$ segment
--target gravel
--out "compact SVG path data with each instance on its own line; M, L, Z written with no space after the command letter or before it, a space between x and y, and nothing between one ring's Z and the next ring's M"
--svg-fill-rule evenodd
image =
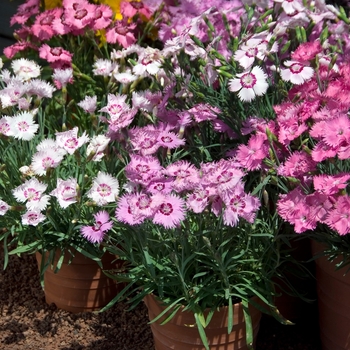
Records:
M2 248L0 251L0 350L25 350L29 349L42 350L154 350L152 335L148 322L147 311L146 307L142 304L133 311L127 311L127 305L123 303L116 304L113 308L103 313L85 313L73 314L56 308L54 304L46 305L44 293L41 287L35 257L31 255L15 256L10 256L8 268L3 272L3 261ZM283 326L268 316L263 316L258 337L257 350L320 350L317 322L317 311L314 303L304 309L303 317L293 326Z

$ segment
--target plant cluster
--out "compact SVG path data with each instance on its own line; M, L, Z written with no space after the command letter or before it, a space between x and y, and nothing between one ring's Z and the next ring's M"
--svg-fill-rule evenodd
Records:
M149 293L154 293L172 309L171 316L183 305L194 313L204 344L208 347L203 330L211 318L204 319L204 311L242 301L246 314L248 343L252 341L248 304L254 294L273 310L273 275L284 259L280 250L282 227L291 224L297 233L325 226L341 235L348 233L347 161L349 153L348 120L349 100L349 20L344 10L327 4L323 1L216 0L198 3L187 0L179 2L153 0L116 2L117 8L81 0L63 0L61 7L43 10L37 0L27 0L12 21L24 25L16 32L19 42L4 51L10 68L2 70L0 142L2 152L0 186L2 239L17 247L12 253L73 247L96 259L92 252L102 246L128 262L128 272L115 274L117 279L130 282L112 303L128 296L133 307Z

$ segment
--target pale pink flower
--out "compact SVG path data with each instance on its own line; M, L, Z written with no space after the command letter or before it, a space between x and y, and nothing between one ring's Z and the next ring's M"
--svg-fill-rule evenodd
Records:
M58 132L54 135L56 135L56 141L57 145L65 150L70 154L73 154L76 150L89 141L89 138L84 130L84 132L82 136L78 137L78 127L74 127L73 129L63 132Z
M150 101L146 96L146 92L142 91L137 91L139 92L132 92L132 104L133 108L144 110L150 112L152 111L153 107Z
M86 112L90 114L92 114L95 112L97 105L97 96L95 95L91 97L89 96L85 96L84 100L80 101L77 105L83 109Z
M116 217L117 220L124 223L132 225L136 225L141 223L145 220L145 216L137 215L135 212L135 206L131 204L134 203L134 198L137 196L134 194L125 194L119 199L117 208L115 213Z
M40 211L36 210L29 210L23 215L22 216L22 224L25 225L37 226L39 223L43 222L46 218Z
M283 9L287 15L292 15L296 13L297 12L301 12L305 9L301 2L298 0L273 0L274 2L281 3L281 5Z
M130 110L130 106L125 102L127 97L127 95L120 95L108 94L107 101L107 106L104 107L99 110L100 112L104 112L108 113L111 118L116 118L118 117L125 112Z
M50 194L51 196L55 196L56 197L58 201L60 206L65 209L66 208L71 204L76 203L77 201L77 197L78 193L77 190L78 184L76 179L72 178L65 180L58 178L57 181L57 186Z
M88 157L92 156L91 160L96 161L100 161L104 155L104 152L108 145L110 141L110 138L104 135L100 134L101 135L96 135L91 138L90 142L87 147L87 155Z
M313 68L308 66L303 63L296 61L286 61L285 60L284 65L289 68L283 69L282 67L280 73L282 79L285 81L289 81L294 84L299 85L303 84L304 82L308 80L312 77L314 73L314 69Z
M181 198L172 194L164 196L163 200L159 207L159 208L153 217L153 223L162 225L166 228L174 228L178 226L185 218L185 201Z
M161 67L162 63L162 58L160 50L154 48L148 47L144 48L141 48L140 51L138 60L137 64L133 67L133 73L134 73L139 76L146 76L147 74L152 75L156 75L159 71Z
M155 179L150 182L147 186L146 188L147 192L154 194L160 193L163 194L167 194L171 193L172 189L173 180L169 178L158 178L160 179Z
M200 179L199 170L194 165L187 161L180 160L168 165L165 170L164 174L173 178L174 179L173 188L175 191L180 192L184 190L189 190L193 189L200 183Z
M235 92L239 91L238 95L241 100L247 102L254 100L256 96L261 96L265 94L268 88L268 83L266 82L267 76L261 68L256 66L249 72L245 72L237 74L237 78L231 79L229 81L229 89L231 92Z
M93 66L93 70L92 71L94 75L100 76L110 77L113 72L116 68L116 64L111 61L112 60L106 59L98 59L94 62Z
M47 82L40 79L33 79L28 82L27 87L27 94L30 95L36 95L41 98L45 97L48 98L52 98L52 95L55 90L54 86Z
M257 209L260 207L260 202L258 198L244 192L244 185L240 180L237 185L228 191L222 192L221 197L225 205L225 208L223 214L224 224L231 226L237 226L240 217L251 223L253 223L255 219Z
M149 218L154 215L157 210L160 206L161 205L164 198L164 195L157 193L153 195L149 195L145 193L141 192L142 193L137 193L133 199L130 203L134 209L134 213L138 216L143 216L141 217Z
M151 156L147 156L131 155L130 160L128 164L125 168L125 172L128 179L134 182L139 183L145 186L147 186L153 179L161 177L161 173L163 169L159 161L156 157Z
M87 196L94 201L97 205L102 206L115 201L119 193L119 183L117 179L106 173L100 171L97 176L93 181L92 185L90 189L87 193Z
M261 44L261 40L256 38L251 38L241 45L237 51L236 49L234 56L234 60L238 62L245 69L247 69L252 66L256 58L262 60L265 58L265 53L259 48L259 44Z
M113 75L116 80L117 81L125 85L131 84L133 82L137 79L137 76L133 75L130 71L125 71L127 72L118 73L114 73Z
M236 158L237 160L243 168L247 168L249 170L256 170L261 168L262 163L263 159L267 157L269 148L266 136L259 134L261 135L252 135L249 140L247 145L242 145L244 144L238 146L238 150L236 154Z
M192 210L195 213L199 213L203 212L206 207L208 206L210 193L209 189L208 189L201 187L197 187L193 192L189 194L186 200L186 204L188 208Z
M168 131L164 131L160 132L156 140L157 144L162 147L165 147L171 149L176 148L180 146L185 144L185 140L180 138L179 137L179 136L172 132Z
M330 211L329 215L326 220L327 225L329 225L332 229L337 231L340 235L344 235L350 233L350 197L346 195L347 196L340 196L335 204L334 209Z
M193 116L194 119L197 123L202 122L208 120L216 120L221 112L221 110L208 104L201 103L196 105L187 111Z
M9 116L4 116L0 118L0 134L2 134L6 136L12 136L13 134L11 130L10 124L11 120L11 117Z
M160 145L157 141L157 139L159 132L152 130L147 130L145 126L144 128L138 128L140 129L135 128L131 130L129 135L131 143L135 152L139 152L141 155L145 156L154 154L159 149Z
M47 185L41 182L35 178L31 178L21 185L15 188L12 192L15 198L22 203L26 203L26 207L30 210L36 210L40 211L46 208L48 204L49 200L49 196L44 194L47 187Z
M105 233L111 229L113 225L113 223L110 219L109 214L105 211L99 211L98 213L94 214L95 222L96 223L92 226L82 226L80 229L81 234L90 242L93 243L101 243L103 240Z
M6 213L10 208L10 206L4 201L0 199L0 216L2 216L6 214Z
M34 61L23 58L22 58L11 61L11 66L13 70L13 71L17 76L18 77L24 81L27 81L40 75L40 71L41 69L39 65Z
M15 138L24 140L28 141L32 139L37 131L39 127L39 125L34 122L34 115L28 112L23 112L8 120L10 125L11 133Z
M62 152L55 152L53 148L49 148L37 152L33 155L32 160L31 167L34 173L41 176L45 175L47 171L48 170L52 168L57 168L63 160L63 156Z
M95 16L95 6L84 0L80 0L79 2L75 2L73 6L68 9L64 12L64 20L65 24L69 25L74 30L80 30L93 23Z
M54 69L53 77L55 85L58 89L62 89L62 88L67 86L68 83L72 84L73 82L73 70L72 68L60 69L56 68L58 69Z

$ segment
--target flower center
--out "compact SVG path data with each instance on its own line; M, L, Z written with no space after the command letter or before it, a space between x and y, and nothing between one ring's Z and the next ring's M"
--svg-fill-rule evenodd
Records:
M47 16L40 20L40 24L43 25L51 25L53 20L54 20L54 16L52 15L47 15Z
M54 47L53 49L52 47L50 51L52 55L56 56L60 56L62 53L62 49L57 47Z
M44 169L50 168L54 163L53 159L49 157L46 157L42 159L42 165Z
M136 203L137 206L141 209L146 209L150 207L151 199L144 195L139 198L139 199Z
M295 63L290 66L290 71L294 74L298 74L302 72L304 67L298 63Z
M78 140L75 138L69 138L71 139L67 139L65 143L65 146L68 148L74 149L75 148L78 146Z
M217 178L217 181L220 183L226 183L230 181L233 175L232 172L226 171L227 170L223 171Z
M144 164L138 164L136 167L136 171L140 172L141 173L145 173L149 172L150 168L148 165Z
M191 173L187 170L180 169L180 170L175 172L174 174L175 174L177 178L185 178L189 176L190 174Z
M161 137L162 142L166 143L170 143L174 141L173 140L170 136L165 136Z
M241 77L240 81L243 88L251 88L255 85L257 80L254 74L250 73L246 73Z
M87 17L85 16L89 13L88 12L86 9L82 9L77 11L76 12L74 16L75 18L80 20L81 19L85 17Z
M109 107L109 112L112 114L119 114L122 110L123 109L121 105L119 104L114 104Z
M39 200L40 196L39 197L39 192L37 191L33 188L29 188L25 190L24 193L25 198L29 201L35 201Z
M22 121L18 123L18 127L19 131L27 131L29 127L28 123L24 121Z
M173 206L169 203L165 203L161 204L161 205L159 209L162 214L168 216L174 211L173 208Z
M249 57L255 57L257 55L258 51L258 49L256 48L249 48L246 52L246 56Z
M111 193L111 187L109 185L105 184L100 184L97 189L97 191L101 197L105 197L110 195Z

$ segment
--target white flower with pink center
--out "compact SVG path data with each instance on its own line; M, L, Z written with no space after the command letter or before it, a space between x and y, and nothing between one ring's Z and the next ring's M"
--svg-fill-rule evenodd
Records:
M304 82L308 80L312 77L314 73L314 69L299 62L295 61L287 61L283 63L285 64L284 65L289 68L283 69L281 68L280 74L283 80L285 81L289 81L294 84L299 85L303 84Z
M31 140L34 136L36 132L38 129L39 125L34 123L34 115L28 112L22 112L22 113L9 119L10 125L11 133L15 138L20 139L27 141Z
M86 134L86 132L83 133L81 137L78 137L78 127L74 127L73 129L63 132L57 132L56 135L56 142L58 146L63 148L65 150L70 154L73 154L76 150L89 141L89 137Z
M113 74L114 78L119 82L125 85L131 84L133 82L137 79L137 76L132 74L130 71L125 71L127 72L117 73Z
M83 99L85 100L80 101L77 105L82 108L85 112L92 114L95 112L97 105L97 97L96 95L92 96L93 97L87 96Z
M259 48L259 44L261 43L261 39L257 39L251 38L253 39L250 39L237 50L236 51L234 55L234 60L238 62L243 68L247 69L252 66L256 58L262 60L266 57L265 56L264 52Z
M12 131L11 133L10 123L11 117L7 116L3 116L0 120L0 134L2 134L6 136L13 136Z
M138 63L133 67L133 72L137 75L141 76L145 76L147 73L151 75L156 75L159 71L161 67L162 63L162 57L159 50L149 47L146 48L142 50L144 51L139 55Z
M40 223L44 221L46 218L40 211L34 210L29 210L23 215L22 216L22 224L25 225L29 225L36 226Z
M88 191L87 196L94 201L98 205L102 206L108 203L114 202L119 194L119 183L117 179L108 174L103 172L99 172L99 173L93 182L91 189Z
M40 74L40 67L36 62L24 58L20 58L13 61L12 60L11 66L13 70L14 74L16 74L21 80L26 81L30 80L30 79L38 77Z
M116 68L116 64L111 61L112 60L104 59L100 59L96 60L93 66L93 74L95 75L99 75L107 77L111 75L112 73Z
M69 205L77 202L77 197L78 193L77 191L78 185L77 180L73 178L66 179L68 180L57 179L57 185L56 189L51 192L50 195L54 196L58 199L59 205L63 208L67 208Z
M2 216L6 214L6 213L10 208L10 206L4 201L0 199L0 216Z
M265 94L268 88L268 84L266 80L267 76L261 68L256 66L249 72L245 72L237 74L237 78L231 79L229 81L229 87L228 87L231 92L238 92L238 96L242 101L249 102L255 99L256 96L261 96Z
M36 210L40 211L46 208L48 204L49 200L49 196L44 194L45 189L46 191L47 185L41 182L35 178L31 178L21 185L17 187L12 191L14 196L19 202L26 203L26 207L30 210Z
M44 150L36 152L33 156L32 160L31 167L34 173L41 176L45 175L48 169L52 168L56 168L61 162L63 158L63 154L59 152L55 152L53 149L49 148L46 150Z

